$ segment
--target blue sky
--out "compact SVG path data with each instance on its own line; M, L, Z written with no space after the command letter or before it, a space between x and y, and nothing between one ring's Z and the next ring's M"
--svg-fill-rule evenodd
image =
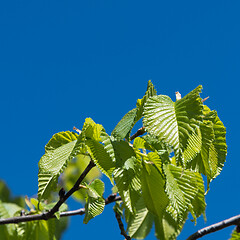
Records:
M227 1L140 1L109 1L68 1L58 0L46 1L15 0L0 2L0 66L1 92L0 96L2 137L0 141L1 157L0 178L4 179L15 195L25 195L32 196L37 193L38 162L44 152L44 147L53 134L60 131L71 130L74 126L81 127L86 117L92 117L95 122L102 124L109 134L125 113L134 107L137 99L142 97L146 89L147 81L151 79L159 93L168 95L174 99L174 93L179 90L183 96L199 85L203 85L202 97L211 96L206 102L211 109L216 109L227 130L228 155L226 163L221 175L212 182L211 189L207 197L207 225L200 218L196 227L191 222L186 224L182 234L178 239L184 239L199 228L239 214L239 161L238 156L239 126L240 29L239 0ZM103 214L86 225L82 223L83 217L72 217L70 226L62 240L86 238L122 239L111 206L107 206ZM232 229L228 229L208 236L204 239L227 239ZM73 203L71 209L78 208L79 204ZM147 239L154 239L152 233Z

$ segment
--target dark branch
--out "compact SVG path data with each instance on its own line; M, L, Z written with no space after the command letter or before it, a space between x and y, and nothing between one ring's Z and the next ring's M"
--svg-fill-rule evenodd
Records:
M235 216L217 223L204 228L199 230L187 238L187 240L194 240L202 237L206 235L220 230L233 225L239 225L240 223L240 215L236 215L238 216Z
M44 219L43 214L38 214L34 215L26 215L4 219L0 219L0 225L18 223L31 221L38 220L47 220L45 219ZM60 217L66 217L78 215L84 215L85 213L85 208L79 208L81 209L70 211L68 211L60 213ZM105 201L105 205L107 205L114 202L119 201L122 199L120 198L122 197L111 194ZM49 218L55 218L55 215L53 215Z
M145 132L145 128L143 127L139 129L138 130L138 131L130 137L130 139L131 141L135 139L135 138L144 134Z
M131 237L127 235L127 234L124 228L123 222L122 222L120 214L116 211L115 214L116 218L118 222L119 227L121 232L121 236L122 234L126 239L127 240L131 240Z
M79 190L79 186L80 184L88 173L95 165L96 164L92 161L90 161L88 165L84 171L82 173L74 185L66 194L63 192L61 192L60 197L58 201L53 208L49 211L45 213L33 215L29 215L17 217L14 217L6 219L0 219L0 225L5 224L12 223L16 223L32 221L37 220L47 220L54 217L54 214L58 211L60 207L75 191Z
M49 212L45 213L43 213L44 220L48 220L50 218L58 211L60 206L76 191L79 190L79 186L80 184L88 173L95 165L95 164L91 159L88 165L84 171L82 173L78 179L75 183L74 185L67 193L60 197L59 201L55 204L55 205Z

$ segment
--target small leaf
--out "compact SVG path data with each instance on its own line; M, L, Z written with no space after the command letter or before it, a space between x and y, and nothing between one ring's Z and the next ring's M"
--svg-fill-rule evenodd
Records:
M83 221L86 225L87 224L89 220L102 213L105 205L105 201L102 196L104 191L104 184L101 180L97 179L95 179L88 187L89 193L87 202L85 206L85 212L86 210L85 216Z
M61 146L70 142L72 142L78 139L78 134L73 132L67 131L65 132L61 132L54 134L50 141L48 143L45 147L46 152L52 150L53 150L60 147Z
M142 118L143 112L143 108L145 104L148 99L149 98L153 96L157 95L157 92L154 87L150 79L148 82L148 84L147 89L145 94L143 98L142 99L138 99L137 104L137 115L135 121L136 122Z
M134 125L137 112L137 109L135 108L127 113L120 121L114 129L111 135L115 138L119 140L126 138L128 138L132 128L133 128Z

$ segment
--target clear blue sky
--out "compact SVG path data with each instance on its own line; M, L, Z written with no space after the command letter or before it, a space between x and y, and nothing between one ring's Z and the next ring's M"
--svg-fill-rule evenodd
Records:
M200 84L204 87L202 97L210 96L207 102L210 108L217 110L227 129L228 154L226 163L221 175L212 182L211 189L206 198L208 225L240 213L239 208L240 193L239 188L239 105L240 53L240 0L224 1L175 1L128 1L124 0L102 1L74 1L59 0L45 1L15 0L0 2L0 70L1 138L0 142L1 156L0 178L4 179L15 195L25 195L32 196L37 193L38 162L44 152L44 147L53 134L60 131L71 130L73 126L81 127L86 117L92 117L96 123L102 123L109 134L125 113L134 107L137 99L142 97L146 89L147 81L151 78L159 93L168 95L173 98L175 91L180 91L183 96ZM112 212L112 206L107 206L103 214L86 225L82 223L83 217L72 217L70 227L62 239L122 239ZM190 222L185 226L182 234L178 239L184 239L199 228L207 225L200 218L197 226ZM232 229L228 229L208 236L203 239L227 239ZM78 208L79 204L72 204L71 209ZM153 234L147 239L154 239Z

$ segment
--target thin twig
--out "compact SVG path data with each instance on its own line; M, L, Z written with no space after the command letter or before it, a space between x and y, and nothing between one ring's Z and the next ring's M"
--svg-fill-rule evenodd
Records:
M207 97L203 99L202 98L202 103L206 101L209 97L210 96Z
M235 216L228 219L222 221L209 226L199 230L187 238L187 240L194 240L202 237L206 235L220 230L233 225L239 225L240 223L240 215Z
M121 236L122 234L126 239L127 240L131 240L131 238L126 232L124 228L123 222L122 222L120 214L116 211L115 214L116 218L118 222L119 227L121 232Z
M135 138L144 134L145 132L145 128L144 127L140 127L142 128L138 129L138 131L130 137L130 139L131 141L135 139Z
M0 225L17 223L24 222L32 221L37 220L43 220L43 214L36 214L34 215L24 215L17 217L13 217L5 219L0 219ZM78 215L84 215L85 213L85 208L81 208L76 210L63 212L60 213L60 217L66 217ZM107 205L114 202L122 200L121 199L121 197L119 196L114 195L114 198L112 193L105 201L105 205ZM49 218L55 218L55 215L53 215Z

